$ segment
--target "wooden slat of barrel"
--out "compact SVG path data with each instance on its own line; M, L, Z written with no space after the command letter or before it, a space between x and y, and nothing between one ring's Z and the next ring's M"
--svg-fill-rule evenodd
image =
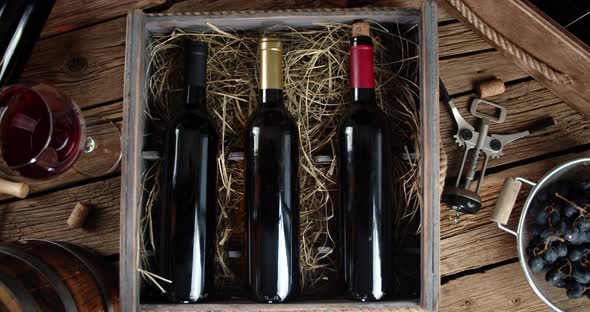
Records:
M27 240L3 244L0 248L0 284L6 287L0 287L0 307L12 305L11 312L14 308L14 301L18 301L18 305L22 311L28 311L15 294L27 294L31 296L42 311L103 311L114 312L118 311L118 303L116 281L109 277L114 270L105 270L101 262L97 260L95 256L85 249L71 244L38 240Z

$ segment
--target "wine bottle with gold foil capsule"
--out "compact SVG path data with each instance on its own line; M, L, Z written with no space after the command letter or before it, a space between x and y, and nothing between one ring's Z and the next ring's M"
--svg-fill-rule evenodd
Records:
M252 298L258 301L271 303L287 301L295 297L300 288L299 263L299 201L298 168L298 132L296 123L283 103L282 48L281 40L263 37L260 43L259 100L257 108L251 115L247 124L245 139L245 198L248 216L248 238L249 282Z
M393 216L391 156L389 137L389 129L384 112L376 105L373 60L373 40L369 37L368 24L361 28L360 34L354 34L350 45L350 72L351 102L341 121L337 131L338 151L337 157L338 165L338 184L340 196L340 203L337 211L339 263L341 276L344 280L346 296L351 299L362 301L373 301L380 300L391 294L393 286L393 254ZM358 23L353 29L359 28Z

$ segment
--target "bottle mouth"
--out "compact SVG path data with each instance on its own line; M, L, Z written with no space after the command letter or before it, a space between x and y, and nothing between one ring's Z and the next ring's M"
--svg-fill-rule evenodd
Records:
M280 39L271 37L262 37L261 41L260 42L260 50L263 51L269 51L282 52L282 43Z

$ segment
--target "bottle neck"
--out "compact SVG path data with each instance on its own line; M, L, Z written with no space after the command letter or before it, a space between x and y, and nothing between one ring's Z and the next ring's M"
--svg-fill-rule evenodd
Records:
M202 86L187 85L185 89L185 104L184 109L188 111L207 111L206 100L206 88Z
M372 39L367 36L358 36L351 39L350 54L350 82L352 101L355 103L362 105L375 105L375 91L373 53Z
M352 89L351 90L351 95L352 101L355 105L366 106L372 105L376 105L375 96L375 89L369 88L354 88Z
M208 48L207 43L188 39L185 43L185 108L187 110L199 110L206 111L206 88Z
M268 108L283 107L283 83L282 60L282 44L280 39L264 37L260 43L260 63L259 72L260 76L259 83L259 102L261 108Z
M278 108L283 107L283 90L279 89L259 89L259 104L261 108Z

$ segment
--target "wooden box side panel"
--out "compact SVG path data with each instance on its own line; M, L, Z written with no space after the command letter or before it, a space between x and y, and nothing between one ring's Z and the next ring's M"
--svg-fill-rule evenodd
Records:
M391 8L368 8L352 10L341 9L311 10L290 10L271 12L243 12L227 15L220 13L186 14L188 15L152 14L147 16L147 31L155 33L170 33L175 27L190 31L198 31L209 30L207 24L212 24L221 29L235 29L238 24L240 30L248 30L263 29L270 26L283 25L288 25L292 27L311 27L315 24L325 22L328 16L331 22L344 23L350 23L355 20L367 18L379 23L395 21L401 24L420 24L420 11L414 10L401 10L391 11Z
M256 312L273 312L277 311L284 312L301 312L306 311L313 312L317 311L330 312L358 312L362 311L381 312L421 312L426 311L414 302L394 302L372 303L344 302L340 303L336 302L316 302L314 303L271 304L247 303L213 304L191 304L187 305L159 304L147 304L141 305L141 311L145 312L166 311L180 311L184 312L193 311L204 312L223 311Z
M421 122L422 188L422 210L421 216L422 232L421 245L422 267L421 278L422 283L420 300L422 308L428 311L437 311L440 282L439 268L440 216L440 208L439 179L440 163L439 102L438 83L439 79L438 68L438 44L436 4L433 0L425 0L423 4L420 35L420 54Z
M127 22L126 55L124 97L123 122L122 140L123 152L121 194L120 269L120 308L122 312L138 310L140 281L136 267L138 260L139 225L141 197L141 177L143 170L141 155L143 144L145 96L145 51L147 39L147 32L144 27L145 23L145 15L139 10L129 11Z

